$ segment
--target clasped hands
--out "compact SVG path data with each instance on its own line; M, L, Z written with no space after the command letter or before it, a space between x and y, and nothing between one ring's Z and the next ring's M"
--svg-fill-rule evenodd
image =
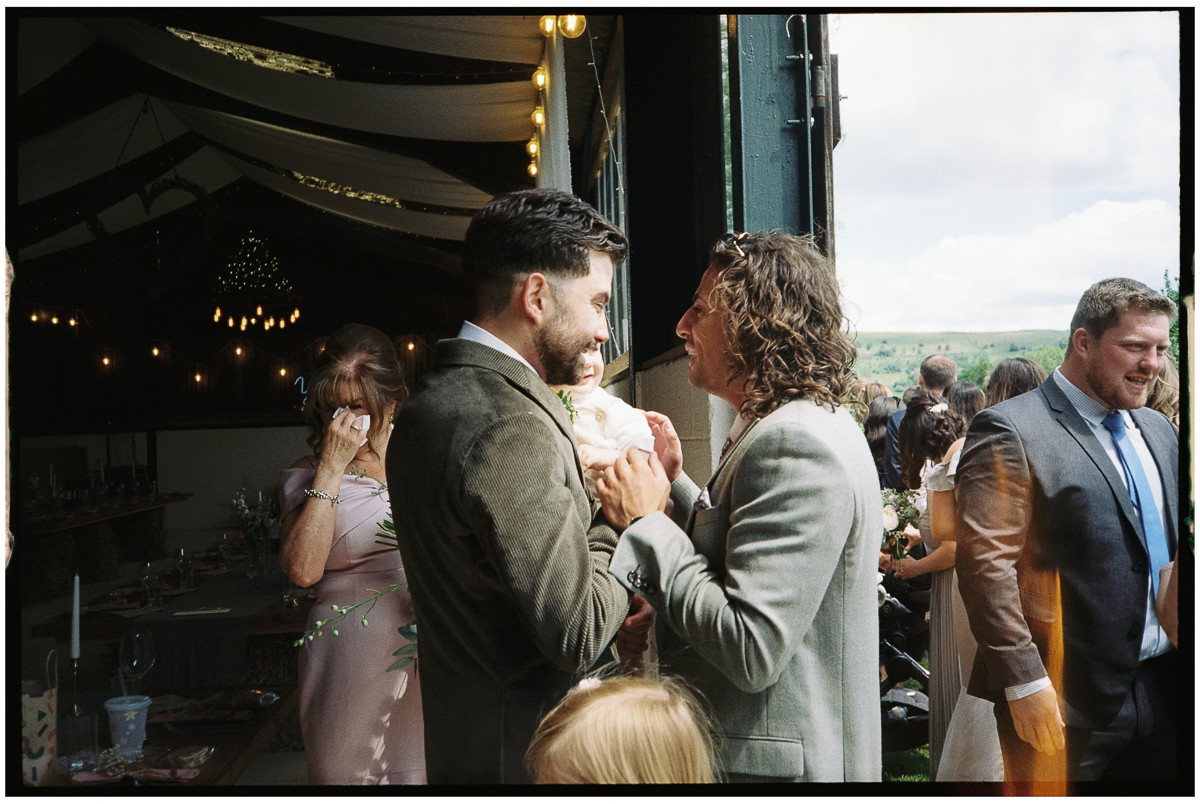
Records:
M681 472L682 452L679 440L669 419L665 415L643 410L655 439L655 452L650 453L632 448L616 459L596 480L598 498L607 520L619 533L627 528L631 520L652 513L666 510L669 499L671 481Z

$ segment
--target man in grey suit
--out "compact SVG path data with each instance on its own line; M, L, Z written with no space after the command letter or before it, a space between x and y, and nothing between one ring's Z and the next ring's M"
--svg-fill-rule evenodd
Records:
M1061 366L1038 388L979 413L969 429L957 472L958 543L956 558L959 586L979 648L967 691L994 701L1007 781L1019 792L1063 792L1067 782L1134 779L1175 779L1178 694L1192 683L1179 673L1179 657L1159 626L1154 605L1158 571L1174 553L1178 539L1178 436L1166 417L1143 406L1170 347L1169 326L1177 312L1172 301L1133 279L1110 279L1095 284L1084 293L1072 320L1068 351Z
M435 368L420 381L397 419L387 459L394 523L418 621L427 772L430 783L527 783L524 755L538 721L609 646L630 609L630 596L606 570L617 538L586 493L568 411L546 383L575 385L583 375L585 354L608 337L605 313L614 269L627 252L625 236L587 204L560 190L531 190L498 196L473 218L465 239L464 272L475 293L476 311L455 339L438 342Z
M686 678L709 700L718 726L721 761L730 781L879 781L881 772L876 558L882 535L882 507L875 464L861 430L840 403L852 386L854 347L846 335L834 270L808 239L773 231L750 235L727 235L716 243L692 305L676 327L689 356L689 384L729 401L739 413L718 468L702 490L682 471L680 443L667 417L648 412L656 438L656 456L629 453L608 470L598 485L604 512L622 534L609 570L628 587L649 599L667 628L658 646L663 670ZM673 503L672 516L664 513L668 493Z

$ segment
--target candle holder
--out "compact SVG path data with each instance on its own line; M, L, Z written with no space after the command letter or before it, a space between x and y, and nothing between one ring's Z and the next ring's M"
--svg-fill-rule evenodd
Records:
M73 713L75 717L80 717L80 710L78 700L78 676L79 658L71 658L72 668L72 687Z

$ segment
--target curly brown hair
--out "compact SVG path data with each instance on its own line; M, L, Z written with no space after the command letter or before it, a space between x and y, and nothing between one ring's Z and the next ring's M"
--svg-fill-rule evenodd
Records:
M777 229L751 234L725 234L710 249L710 264L718 270L709 304L726 312L723 320L733 366L730 378L744 380L744 399L739 413L751 418L762 418L789 400L805 398L836 409L853 388L856 380L851 368L857 353L841 306L840 291L833 267L809 235L796 236Z

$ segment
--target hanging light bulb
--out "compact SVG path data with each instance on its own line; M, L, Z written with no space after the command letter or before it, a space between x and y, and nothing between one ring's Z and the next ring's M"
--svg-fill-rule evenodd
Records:
M531 119L534 125L540 128L545 122L545 114L543 108L539 106L535 108L531 116Z
M194 381L198 384L202 381L202 376L198 370L194 376Z
M544 65L540 65L533 74L532 79L535 86L539 91L546 87L548 80L548 71Z
M54 325L58 324L59 320L57 316L53 316L51 319L51 323Z
M545 15L540 18L539 23L539 29L544 36L548 37L553 35L557 26L557 21L554 15Z
M247 318L243 316L240 323L240 330L245 331L248 323Z
M294 318L297 319L299 318L301 314L299 309L298 307L294 309L293 314Z
M574 39L579 37L584 31L586 27L586 17L582 15L567 14L558 16L557 26L560 33L567 39Z
M75 327L77 324L77 320L73 317L69 319L68 323L70 327Z
M31 321L35 323L38 321L38 315L35 313L31 315Z
M240 356L242 355L243 351L242 347L240 345L235 348L235 355Z
M157 346L153 346L151 350L151 354L156 357L160 355L160 350Z
M263 312L263 308L261 304L260 304L256 306L256 316L262 316Z
M234 318L231 316L229 316L228 321L228 326L231 328L235 326Z
M539 147L536 136L527 143L526 151L532 157L536 157L538 153Z
M283 367L282 366L279 370L279 372L280 376L285 377L286 377L287 373L287 369Z
M286 323L282 318L279 322L279 326L281 330L282 329L286 327Z
M109 357L105 355L102 359L102 364L105 366L109 366L111 362Z
M531 177L535 177L538 173L538 167L536 162L531 162L527 169L528 172Z
M409 351L413 351L415 347L415 344L411 341L407 343L407 348Z

